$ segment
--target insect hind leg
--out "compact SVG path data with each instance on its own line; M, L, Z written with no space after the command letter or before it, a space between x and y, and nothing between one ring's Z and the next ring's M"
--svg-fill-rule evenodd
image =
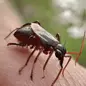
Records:
M19 70L19 74L21 74L22 70L26 67L31 57L34 53L36 51L36 47L32 52L28 58L26 62Z
M14 45L18 46L22 46L23 47L27 45L23 43L8 43L7 46Z
M35 65L37 61L39 56L42 52L42 50L40 50L34 61L32 68L30 77L33 82L33 71L35 67Z
M42 78L46 77L45 76L44 73L45 67L46 69L47 64L53 53L53 50L49 55L43 67L43 74Z

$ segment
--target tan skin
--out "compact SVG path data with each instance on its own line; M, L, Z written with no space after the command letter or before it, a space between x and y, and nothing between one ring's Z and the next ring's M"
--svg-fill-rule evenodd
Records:
M9 84L7 85L12 86L12 84L15 86L16 84L16 86L20 84L22 85L20 86L22 86L26 83L27 85L29 84L33 84L34 81L35 82L36 82L37 85L39 85L39 83L42 79L39 77L42 77L42 71L41 73L42 68L41 66L41 70L39 69L40 67L38 64L43 65L43 59L40 58L42 62L41 62L38 60L36 64L37 65L39 66L35 66L36 70L34 70L37 74L38 72L38 76L36 73L36 76L35 74L33 78L33 83L31 80L30 79L30 74L31 74L30 72L32 68L31 69L32 65L32 64L36 55L37 55L38 51L34 53L35 54L31 57L32 59L33 60L29 61L28 66L23 70L21 75L20 76L18 72L19 70L26 61L28 56L29 56L32 50L28 49L26 48L28 47L23 48L20 46L10 46L8 47L6 46L9 41L11 42L15 41L13 42L18 42L13 36L12 34L6 41L2 38L5 37L5 33L7 33L3 31L6 29L2 29L2 32L0 32L0 36L1 34L0 38L2 42L1 44L0 42L1 49L0 56L4 57L0 59L0 64L1 62L0 68L1 68L0 72L1 78L1 84L3 84L3 79L4 81L5 79L4 83L5 82L4 84ZM78 54L75 52L71 52L73 53L67 53L70 54L76 54L74 53ZM44 56L42 53L40 57L43 57ZM48 86L47 85L45 81L42 83L45 83L46 85L44 86ZM39 79L38 81L36 78L40 78ZM53 67L52 65L51 69L51 71ZM52 78L53 78L51 75L49 76ZM45 77L46 77L46 73L45 72ZM56 81L55 82L59 83L57 82L59 79ZM10 78L13 77L13 79ZM45 56L47 57L46 54ZM49 72L48 69L47 71ZM46 78L45 79L43 80L46 80ZM42 85L41 82L40 84ZM51 82L49 81L47 80L49 82ZM17 84L16 82L17 80ZM25 82L27 81L27 83ZM49 83L47 83L49 84L51 83ZM52 86L54 86L53 84ZM59 72L59 69L58 70ZM64 80L65 82L65 79Z
M3 12L0 13L3 13L3 14L1 15L1 18L0 18L0 86L50 86L57 75L59 70L60 70L60 66L59 67L58 60L55 57L54 55L52 56L51 60L50 60L48 65L44 73L45 73L45 78L43 79L41 78L43 76L42 70L43 70L43 66L46 59L46 58L43 57L48 57L45 55L44 54L41 54L41 55L38 61L37 62L35 67L35 70L34 70L34 78L33 79L34 82L31 81L30 79L30 73L31 73L32 63L33 63L34 59L38 52L38 51L34 53L34 54L30 60L26 68L22 71L22 74L20 75L18 73L19 70L22 67L22 65L24 65L25 62L26 62L28 55L30 55L31 52L30 49L29 50L27 48L17 47L17 46L10 46L8 47L6 46L8 42L17 42L17 40L11 35L9 39L6 40L5 42L4 37L10 32L11 27L13 29L20 26L21 25L18 19L15 19L15 16L14 13L13 14L10 14L10 11L13 11L9 9L8 7L9 11L6 11L7 7L5 7L5 9L3 9ZM86 77L85 77L86 76L86 69L83 68L77 64L77 66L75 67L74 61L71 61L64 74L65 77L62 76L61 74L60 78L56 81L56 85L58 85L58 86L62 86L63 84L65 84L65 86L69 86L70 85L70 86L86 86ZM7 14L8 17L9 19L8 20L12 20L8 22L7 20L6 20L3 22L3 17L4 15ZM4 14L4 10L6 13ZM7 14L7 12L9 12L9 14ZM6 23L5 21L7 21ZM64 61L65 64L65 61ZM10 16L12 16L10 17ZM54 59L53 58L54 58Z
M34 83L30 80L30 75L31 71L30 73L32 66L32 64L36 55L37 55L38 51L35 53L34 54L31 58L26 68L23 70L21 75L18 74L19 69L22 67L22 64L23 66L26 61L29 54L30 55L31 52L30 49L14 46L11 46L7 47L6 45L9 41L13 41L16 42L14 41L18 42L17 41L11 34L11 37L5 41L3 38L4 37L6 32L4 32L5 28L4 30L3 28L2 33L0 31L0 38L2 42L1 44L0 42L0 51L1 49L0 55L2 58L0 60L0 85L3 86L21 86L19 85L23 86L26 85L26 86L30 85L41 86L39 85L44 86L43 84L41 83L43 83L46 85L45 86L50 85L51 85L50 81L51 82L56 78L52 76L54 75L55 76L58 74L54 74L56 73L49 71L52 70L54 67L54 71L57 71L58 73L59 69L59 63L56 68L55 64L56 65L58 61L57 60L53 60L52 58L53 63L51 64L53 65L49 65L48 63L48 67L45 72L45 78L43 79L41 79L42 75L42 67L44 64L45 60L43 58L44 56L48 57L46 55L42 54L41 55L39 59L36 64L34 72L35 72L34 77L33 79ZM68 67L69 69L65 71L65 75L64 75L67 80L69 75L68 73L69 71L70 75L72 75L69 67ZM73 78L74 79L70 81L73 82L74 80L78 85L78 83L82 83L83 82L78 82L77 80L77 83L76 80L72 77L76 77L74 76L69 76ZM55 82L59 85L57 86L60 86L61 83L62 85L61 80L59 84L59 79ZM63 78L64 81L67 86L66 80L62 76L61 74L60 78ZM73 70L73 66L75 66L74 63L72 67L71 64L73 63L70 63L69 65ZM76 68L77 70L77 66L80 67L77 64ZM77 73L80 72L76 70ZM47 73L48 75L50 77L47 77ZM84 70L79 70L82 71L86 71ZM54 57L56 56L51 56ZM84 76L83 79L85 78ZM79 77L78 75L77 77ZM47 79L47 83L46 81ZM72 84L70 85L72 86ZM49 73L51 74L48 74Z

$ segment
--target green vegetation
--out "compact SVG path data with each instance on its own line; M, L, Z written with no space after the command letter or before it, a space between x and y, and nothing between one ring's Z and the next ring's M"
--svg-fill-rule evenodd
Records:
M58 32L59 34L60 32L61 37L61 41L63 45L66 40L66 45L64 46L68 49L67 50L72 52L73 50L73 52L76 51L78 52L80 48L81 44L81 40L83 39L77 39L77 40L70 37L68 35L67 31L66 31L68 26L64 26L60 24L58 23L60 22L57 22L53 21L53 17L55 14L54 9L53 9L51 0L34 0L36 1L32 0L13 0L12 2L15 7L17 10L22 16L26 24L26 22L31 22L36 20L40 21L40 22L45 29L54 35ZM79 60L79 63L85 67L86 67L86 59L85 55L86 49L86 43L85 46L81 56ZM56 10L59 12L59 9Z

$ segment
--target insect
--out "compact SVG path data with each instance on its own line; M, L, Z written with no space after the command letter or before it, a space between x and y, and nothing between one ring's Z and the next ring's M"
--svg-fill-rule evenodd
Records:
M85 31L84 34L80 50L79 52L67 52L66 48L62 45L60 41L60 37L59 33L56 34L56 38L53 36L48 32L44 29L43 29L41 25L38 21L35 21L31 23L27 23L23 25L19 28L14 29L14 30L5 37L5 39L9 37L11 33L12 34L14 31L14 35L19 42L20 43L8 43L7 46L12 45L18 45L23 47L26 46L30 46L30 48L34 50L32 52L29 56L26 62L19 70L19 74L21 74L22 70L26 67L31 57L36 50L40 50L39 51L35 59L32 67L31 73L30 77L32 81L33 79L33 71L38 58L41 53L47 54L49 55L44 65L43 66L43 73L45 69L47 65L47 64L51 57L53 53L54 52L55 52L55 56L58 58L60 66L61 66L61 68L55 79L52 83L51 86L55 86L54 85L56 81L59 77L61 73L64 75L64 71L71 59L71 55L70 54L78 55L77 56L75 63L77 62L81 54L84 47ZM64 67L63 66L64 57L70 58L68 60L68 61ZM43 77L44 79L44 74Z

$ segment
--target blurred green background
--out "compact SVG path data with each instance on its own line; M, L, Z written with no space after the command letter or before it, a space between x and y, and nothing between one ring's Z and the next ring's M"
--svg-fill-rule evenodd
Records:
M74 39L73 35L71 36L69 32L68 34L68 29L75 26L76 27L83 29L84 28L80 28L84 26L85 29L85 22L86 16L85 7L83 7L83 4L85 0L82 0L83 3L81 3L77 2L79 6L80 3L82 4L82 8L81 11L78 7L77 9L76 6L75 2L72 2L75 0L69 0L69 2L68 4L67 2L68 0L56 0L58 1L54 0L10 0L15 8L20 15L21 13L22 18L25 23L28 22L34 22L32 21L38 20L45 29L55 36L56 33L60 33L61 37L61 43L64 44L66 40L66 44L65 46L67 50L68 51L73 52L71 51L75 52L74 51L78 52L80 49L80 48L83 34L83 32L81 37L75 37ZM85 55L86 51L86 40L85 43L84 49L80 57L79 62L79 63L85 67L86 67L86 59ZM72 17L71 18L67 12L71 13ZM61 17L65 16L66 14L66 17L65 19ZM65 20L66 18L69 19L70 20ZM76 34L75 32L77 31L73 32ZM66 2L62 2L65 1L66 1ZM64 15L61 14L63 13ZM74 18L75 20L72 19ZM75 9L74 7L75 5ZM78 11L76 10L78 9ZM74 55L73 57L75 57ZM64 4L65 3L67 4Z

